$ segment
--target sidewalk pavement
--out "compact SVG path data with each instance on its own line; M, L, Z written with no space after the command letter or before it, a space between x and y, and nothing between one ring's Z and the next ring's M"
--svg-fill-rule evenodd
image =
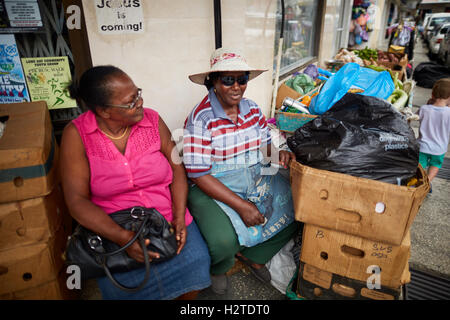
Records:
M411 228L411 247L410 268L430 272L442 277L450 278L450 250L449 246L450 240L450 181L436 177L433 181L433 193L427 196L420 209ZM199 293L197 300L288 300L285 295L269 284L263 284L256 279L242 263L236 260L236 264L230 272L231 290L225 295L216 295L209 287ZM94 280L89 280L83 284L81 299L86 300L96 300L101 299L101 294ZM431 89L416 87L414 91L413 109L415 113L431 96ZM428 49L422 41L418 40L414 53L413 68L423 61L429 61L427 54ZM418 137L419 121L412 121L411 126ZM387 46L379 49L387 50ZM446 157L450 157L449 152Z
M433 192L426 197L415 219L411 228L411 247L410 268L422 271L426 271L445 278L450 279L450 196L450 181L437 177L432 181ZM415 112L431 98L431 89L416 86L414 91L413 108ZM420 63L430 61L427 54L428 50L424 42L419 38L415 46L414 55L413 68L417 67ZM419 121L412 121L411 125L418 138ZM450 163L450 152L447 152L445 163Z

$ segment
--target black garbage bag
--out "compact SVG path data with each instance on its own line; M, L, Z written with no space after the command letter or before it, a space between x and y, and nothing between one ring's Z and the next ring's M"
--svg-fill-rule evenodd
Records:
M450 78L450 68L439 64L434 62L423 62L418 65L414 70L413 74L413 78L418 86L426 88L432 88L435 82L440 79L445 78Z
M415 176L418 164L419 152L419 147L413 131L408 124L403 115L396 110L390 103L378 98L351 93L347 94L325 113L297 129L292 136L287 139L288 146L295 154L298 162L311 167L394 184L405 184L411 177Z

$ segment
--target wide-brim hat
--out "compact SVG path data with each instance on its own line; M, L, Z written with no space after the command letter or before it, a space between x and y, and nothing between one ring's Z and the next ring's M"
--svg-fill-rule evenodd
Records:
M210 70L205 72L189 75L189 79L193 82L204 86L206 77L211 73L216 72L239 71L249 71L249 80L253 79L258 76L262 73L269 70L260 69L256 69L251 67L247 64L245 57L237 50L224 48L219 48L214 51L211 55L210 60Z

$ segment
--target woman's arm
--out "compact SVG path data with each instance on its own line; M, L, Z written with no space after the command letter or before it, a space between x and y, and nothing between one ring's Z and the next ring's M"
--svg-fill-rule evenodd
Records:
M295 161L296 159L295 154L290 151L280 150L275 149L276 152L277 150L279 157L278 155L279 164L283 166L286 169L289 165L291 160ZM264 156L265 157L271 158L272 149L271 148L272 144L268 144L264 146L260 148L260 149Z
M173 220L172 223L175 229L178 246L177 255L185 245L187 233L185 223L185 218L187 202L188 188L186 175L184 167L180 158L175 144L172 140L172 137L170 131L164 121L159 116L159 130L161 142L161 151L168 160L173 172L173 180L170 186L172 201Z
M115 222L101 209L90 201L90 170L88 161L82 141L77 129L71 122L65 127L62 137L60 152L60 165L62 184L66 203L73 218L86 228L109 240L114 242L121 246L125 245L133 236L133 232L124 229ZM136 260L142 262L144 261L144 256L142 250L137 242L127 249L127 253ZM157 254L148 252L151 258L155 258Z

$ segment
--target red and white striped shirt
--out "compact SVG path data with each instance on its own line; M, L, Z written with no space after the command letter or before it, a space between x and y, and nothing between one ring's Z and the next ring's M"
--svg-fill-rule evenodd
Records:
M248 151L257 150L262 146L270 143L270 132L265 117L256 103L251 100L244 98L240 101L237 123L233 123L231 119L227 116L216 96L212 88L208 94L190 113L185 122L183 150L183 158L188 177L198 177L210 173L212 162L215 161L220 162L237 156Z

